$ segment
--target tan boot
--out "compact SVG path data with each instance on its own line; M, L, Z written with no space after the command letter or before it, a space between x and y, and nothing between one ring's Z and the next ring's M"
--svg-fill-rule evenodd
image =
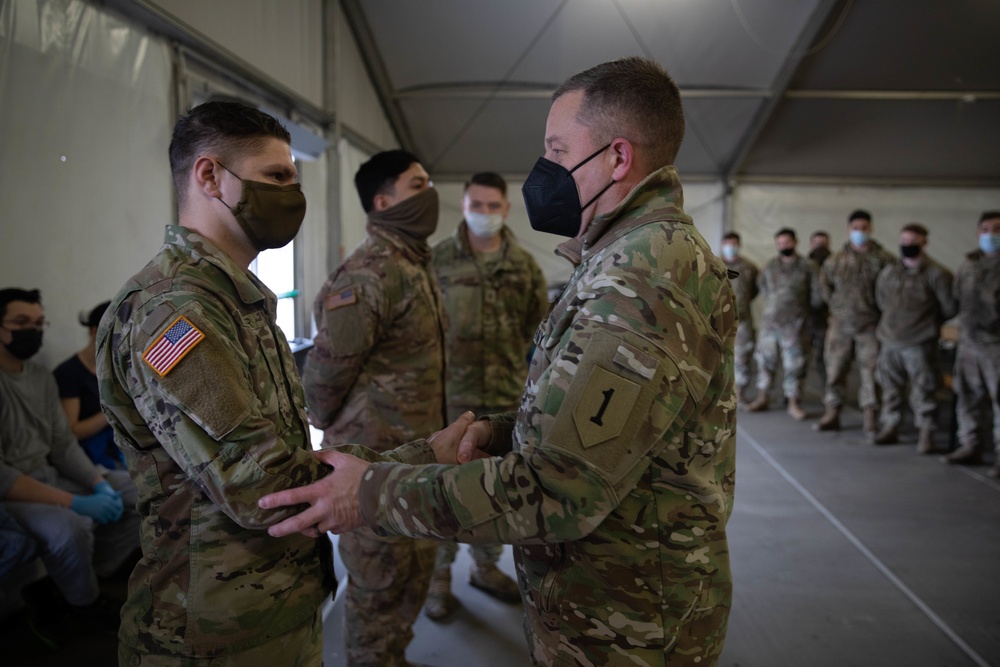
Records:
M943 458L948 464L969 465L977 465L981 463L981 455L976 445L972 444L967 444L960 447Z
M818 431L835 431L840 430L840 408L832 406L827 406L824 414L818 422L814 425L814 429Z
M788 400L787 412L793 419L801 421L806 419L807 415L805 411L802 408L799 399L796 397L790 397Z
M879 445L885 445L896 444L898 441L898 430L894 427L885 427L875 437L872 444Z
M917 446L918 453L927 455L932 454L934 449L933 434L933 429L929 427L924 427L920 429L920 431Z
M869 438L874 438L877 430L877 413L876 409L872 407L864 408L863 417L863 430Z
M424 608L426 614L431 620L439 621L450 615L458 607L458 602L451 592L451 568L436 569L432 575Z
M470 571L470 585L481 590L491 596L499 600L510 603L517 603L521 601L520 593L517 584L494 565L482 565L474 564Z
M769 401L766 392L761 391L754 400L746 406L747 411L752 412L758 412L767 411L769 406Z

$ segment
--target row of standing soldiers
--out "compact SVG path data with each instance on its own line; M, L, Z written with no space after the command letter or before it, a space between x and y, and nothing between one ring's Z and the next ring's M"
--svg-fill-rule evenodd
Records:
M822 431L839 430L848 372L856 359L861 382L857 398L867 438L874 444L891 444L898 441L904 397L909 384L909 402L919 434L918 452L933 453L937 405L936 395L941 379L938 353L941 324L958 315L959 343L954 372L959 448L946 457L950 463L975 464L981 462L981 412L988 403L992 409L994 447L1000 446L1000 211L984 212L979 223L979 249L969 253L955 275L925 253L929 232L917 222L901 227L899 260L872 238L871 214L859 209L848 216L849 241L829 258L814 251L809 259L796 253L797 238L793 229L783 228L774 235L779 254L760 270L739 254L740 236L732 232L723 238L722 257L739 276L733 279L740 317L736 349L736 381L739 403L752 412L766 410L779 356L784 372L783 392L792 418L806 419L801 400L811 330L826 328L820 351L825 379L825 412L813 428ZM749 303L760 294L764 301L759 330L755 332ZM751 356L757 363L756 397L747 403ZM992 476L1000 475L1000 461L989 471ZM818 313L822 323L811 327Z

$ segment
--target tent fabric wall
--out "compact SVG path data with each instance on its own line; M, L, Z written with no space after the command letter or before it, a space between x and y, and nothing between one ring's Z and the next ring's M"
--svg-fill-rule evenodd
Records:
M10 0L0 5L0 169L0 226L4 233L0 258L0 286L40 287L51 325L39 360L52 367L86 344L86 333L77 322L77 313L113 296L129 276L141 268L162 243L163 226L174 219L170 174L165 154L170 130L170 51L165 44L81 1Z

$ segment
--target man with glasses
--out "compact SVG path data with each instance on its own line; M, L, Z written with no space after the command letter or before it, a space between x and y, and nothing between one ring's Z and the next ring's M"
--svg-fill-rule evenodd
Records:
M59 401L55 380L50 371L30 359L39 351L47 322L39 291L10 288L0 290L0 489L1 505L40 546L39 553L72 618L104 631L117 632L119 606L100 595L98 577L112 575L138 546L138 516L135 510L136 490L125 471L102 472L89 459L72 434ZM46 583L28 590L28 597L43 593ZM53 608L38 610L51 618Z

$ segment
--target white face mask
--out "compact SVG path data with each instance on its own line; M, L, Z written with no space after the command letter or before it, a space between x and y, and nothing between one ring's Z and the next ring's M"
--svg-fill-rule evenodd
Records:
M503 227L504 221L502 214L488 214L473 212L465 212L464 217L470 232L480 238L491 238L498 234Z
M721 245L721 253L724 260L731 261L735 260L737 257L739 248L736 246L731 244Z

